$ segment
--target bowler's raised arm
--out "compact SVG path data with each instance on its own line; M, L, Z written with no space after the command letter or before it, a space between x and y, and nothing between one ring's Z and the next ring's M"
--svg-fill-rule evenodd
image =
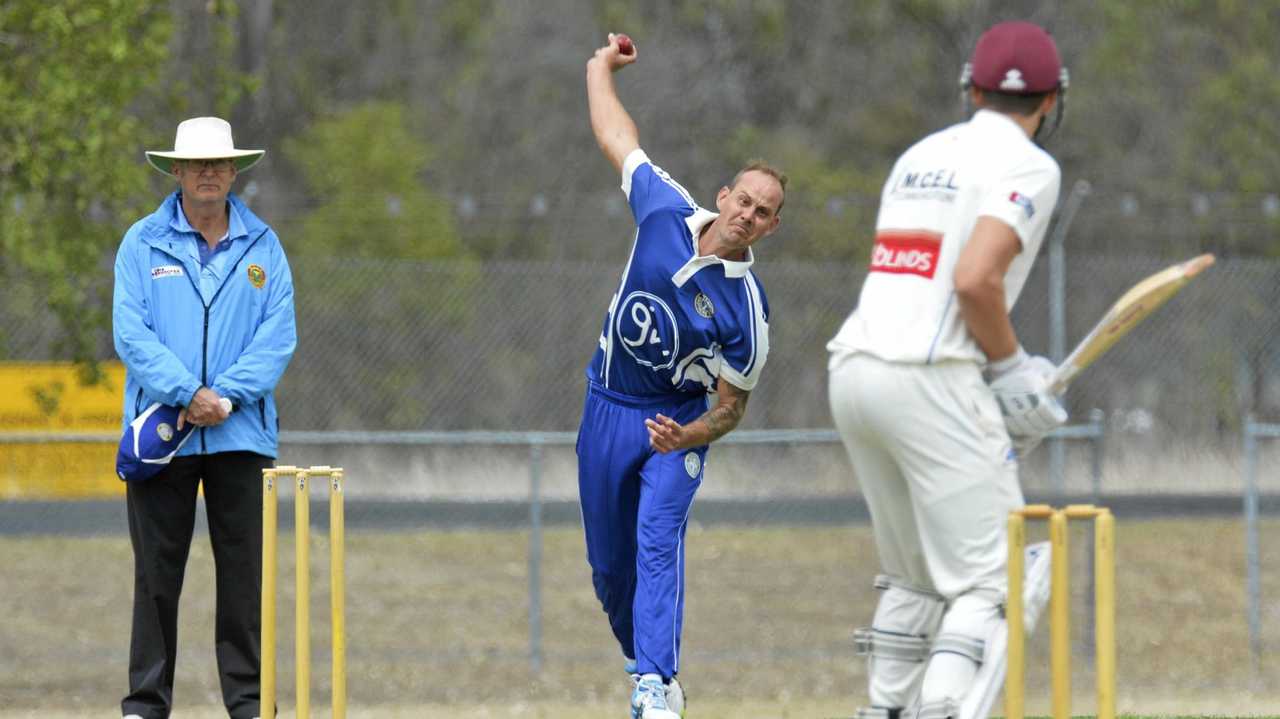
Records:
M639 147L637 127L617 96L612 74L618 69L635 61L638 55L634 49L627 55L622 54L619 48L617 35L609 33L609 44L598 49L587 64L587 90L591 123L594 135L603 153L620 173L626 156Z

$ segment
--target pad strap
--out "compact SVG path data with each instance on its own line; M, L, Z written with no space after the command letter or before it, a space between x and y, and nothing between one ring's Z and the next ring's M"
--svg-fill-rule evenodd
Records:
M973 661L976 665L981 666L985 650L985 641L974 637L951 633L940 633L935 641L932 650L932 654L945 653L954 653L965 657Z
M871 707L862 707L856 710L854 715L854 719L900 719L902 712L901 708L894 708L873 706Z
M945 601L945 597L938 593L907 584L899 580L894 579L887 575L875 575L874 584L874 588L878 590L883 591L893 588L900 589L915 594L940 601Z
M958 716L959 706L952 699L948 698L937 701L921 704L915 714L915 719L953 719Z
M891 659L905 662L920 663L926 661L929 655L930 644L927 637L884 631L873 628L858 628L853 635L856 654L864 656L869 655L884 659Z

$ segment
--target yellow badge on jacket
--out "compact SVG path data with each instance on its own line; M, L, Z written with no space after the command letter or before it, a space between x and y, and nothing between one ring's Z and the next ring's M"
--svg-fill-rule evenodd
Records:
M256 288L261 289L265 285L266 279L266 274L262 267L256 264L250 264L247 269L248 278L251 284Z

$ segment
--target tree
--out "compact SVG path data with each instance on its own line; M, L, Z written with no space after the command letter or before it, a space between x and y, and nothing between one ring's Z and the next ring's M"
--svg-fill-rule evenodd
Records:
M302 170L305 184L320 203L303 221L300 240L289 247L294 254L316 256L413 259L438 259L456 256L461 252L450 206L424 185L421 177L431 158L431 147L408 129L404 107L392 102L371 102L318 122L285 143L285 155Z
M0 116L0 275L11 278L21 276L43 287L40 307L28 308L36 314L51 309L63 328L54 352L78 360L93 359L101 330L107 325L110 304L101 267L104 256L121 235L122 225L138 212L147 184L146 165L139 160L143 124L131 110L154 89L172 30L165 4L146 0L106 0L98 3L72 0L7 0L0 8L0 105L6 109Z

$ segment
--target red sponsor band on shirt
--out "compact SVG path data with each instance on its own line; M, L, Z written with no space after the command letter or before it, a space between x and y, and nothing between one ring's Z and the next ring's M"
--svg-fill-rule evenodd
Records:
M915 274L932 280L937 267L943 234L924 230L885 230L877 233L869 269L870 272L882 272L898 274Z

